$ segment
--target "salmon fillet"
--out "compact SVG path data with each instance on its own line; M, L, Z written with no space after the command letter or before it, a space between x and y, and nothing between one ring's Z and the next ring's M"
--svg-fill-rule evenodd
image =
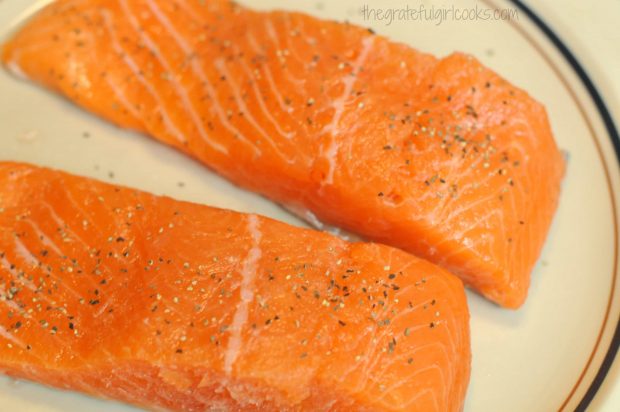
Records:
M227 1L95 0L58 0L36 15L4 46L2 59L11 70L61 93L78 104L123 127L143 132L192 156L239 185L262 194L298 212L303 217L338 226L370 239L396 246L447 268L492 301L509 308L518 308L526 298L532 269L538 258L558 202L564 162L551 133L544 107L471 57L458 53L440 59L392 42L365 29L288 12L256 12Z
M461 411L470 373L469 317L462 281L440 268L402 251L378 244L350 243L328 234L299 228L265 218L192 204L29 165L0 162L0 370L9 375L152 408L180 411L227 410L351 411Z

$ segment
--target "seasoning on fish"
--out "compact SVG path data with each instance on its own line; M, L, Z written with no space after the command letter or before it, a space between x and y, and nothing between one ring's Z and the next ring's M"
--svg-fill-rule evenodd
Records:
M4 47L2 59L10 70L60 92L80 105L121 126L143 132L190 155L237 184L284 204L311 222L324 222L403 249L447 268L485 296L505 307L518 308L526 298L532 268L537 261L558 202L564 161L554 141L543 105L467 55L456 53L440 59L389 40L355 25L325 21L295 12L255 12L227 0L193 1L134 0L57 0L31 19Z
M25 164L0 162L0 369L4 374L158 410L189 411L218 410L461 411L470 373L469 317L462 281L440 268L396 249L377 244L350 243L329 234L293 227L270 219L188 203Z

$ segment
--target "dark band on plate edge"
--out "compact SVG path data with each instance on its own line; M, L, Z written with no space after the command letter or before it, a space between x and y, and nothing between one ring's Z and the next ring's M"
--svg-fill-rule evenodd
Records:
M520 0L508 0L522 11L542 32L558 50L580 79L596 107L603 121L606 130L613 145L618 162L620 162L620 137L611 115L600 93L583 67L568 47L540 17ZM614 225L615 253L614 258L611 290L606 312L595 346L578 380L559 409L564 410L584 378L598 349L602 336L607 324L613 299L618 271L618 220L615 196L609 175L609 170L601 149L600 144L585 112L568 82L561 74L559 70L541 48L523 29L511 20L511 25L517 29L537 50L561 79L588 124L604 167L611 196ZM612 365L620 344L620 321L618 321L610 345L597 373L575 410L580 412L585 411L600 388ZM483 0L494 8L498 8L489 0Z

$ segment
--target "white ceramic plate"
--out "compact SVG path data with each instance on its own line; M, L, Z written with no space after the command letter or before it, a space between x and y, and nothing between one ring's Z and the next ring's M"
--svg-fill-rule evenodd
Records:
M553 37L544 24L519 5L507 1L477 2L473 0L417 1L412 7L507 8L517 10L518 18L511 21L391 21L365 20L358 10L362 3L355 0L332 2L316 0L244 0L246 4L265 9L276 7L303 11L331 19L348 20L374 28L378 33L440 56L458 49L472 54L547 105L557 142L570 155L560 206L541 259L534 272L528 302L517 312L502 310L470 292L473 359L471 383L465 411L538 411L583 409L590 402L606 374L620 341L616 328L620 307L616 278L618 274L618 212L620 184L618 161L620 142L605 107L576 60ZM247 212L255 212L299 225L303 223L262 197L240 190L184 156L145 137L116 128L93 117L61 98L0 72L0 160L21 160L179 198ZM0 409L20 411L131 411L128 406L49 389L37 385L0 378ZM46 1L2 0L0 4L0 41ZM367 1L369 8L407 7L406 0Z

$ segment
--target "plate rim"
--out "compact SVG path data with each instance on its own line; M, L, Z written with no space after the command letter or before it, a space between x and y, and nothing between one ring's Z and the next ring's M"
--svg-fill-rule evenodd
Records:
M564 41L559 37L547 22L521 0L508 0L526 15L529 19L544 36L558 51L585 88L603 122L605 130L612 144L616 159L620 164L620 136L612 116L601 94L584 67ZM585 411L601 388L613 363L620 346L620 320L618 320L609 345L599 368L584 395L577 405L574 411ZM616 246L615 259L613 265L612 283L609 300L604 322L601 327L597 341L587 362L571 391L559 409L560 411L564 410L576 391L583 381L585 375L590 366L594 356L598 352L601 337L605 330L610 312L618 274L618 250ZM608 176L608 182L610 191L615 230L614 236L616 245L618 244L618 224L617 207L614 190ZM513 24L517 29L529 42L534 43L517 24ZM601 156L605 167L605 173L610 173L603 156ZM495 7L491 1L487 2ZM600 145L595 137L596 144ZM603 151L599 148L599 153Z

